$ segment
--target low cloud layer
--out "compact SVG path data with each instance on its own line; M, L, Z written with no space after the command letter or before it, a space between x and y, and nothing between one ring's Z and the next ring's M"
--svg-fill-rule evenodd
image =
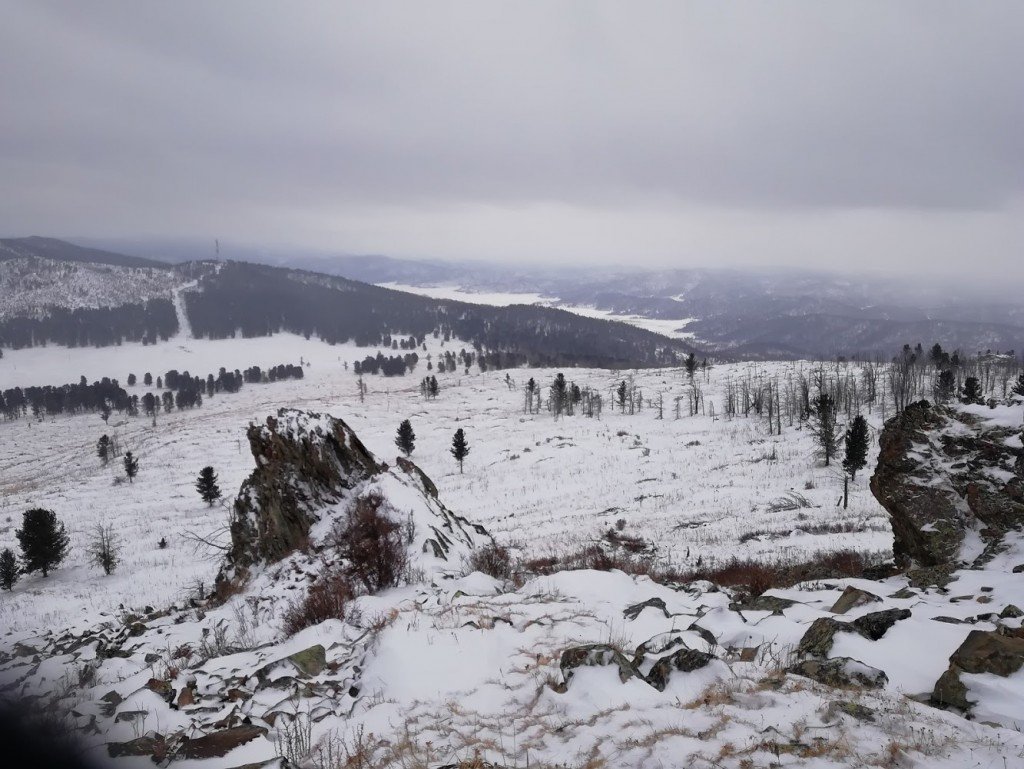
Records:
M1024 242L1024 45L1024 6L1012 2L706 3L648 2L279 3L248 0L163 3L5 0L0 35L0 235L213 238L256 244L447 258L672 265L778 264L955 272L966 269L1016 270Z

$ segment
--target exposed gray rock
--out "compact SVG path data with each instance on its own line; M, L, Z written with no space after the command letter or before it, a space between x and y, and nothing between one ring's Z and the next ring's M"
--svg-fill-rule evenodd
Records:
M890 515L894 536L894 552L898 561L923 567L948 567L958 561L966 530L980 522L984 538L992 542L1000 539L1005 532L1024 523L1024 478L1007 476L1020 461L1022 450L1009 447L1005 441L1017 432L1008 428L991 427L983 420L951 407L935 406L923 401L908 405L901 414L887 421L881 436L879 462L870 484L874 495ZM942 583L948 572L918 575L917 584Z
M961 673L977 674L988 673L1006 677L1018 671L1024 664L1024 638L1008 632L972 630L962 644L949 658L950 666L937 681L932 694L932 701L936 704L955 707L967 711L974 704L966 699L967 690L960 678Z
M716 659L714 655L693 649L680 649L672 654L657 661L652 667L646 678L649 684L659 691L664 691L673 672L692 672L708 665L712 660Z
M585 666L608 666L612 665L617 666L620 680L624 682L638 675L633 665L621 651L607 644L588 644L567 649L561 654L560 667L563 679L560 690L564 692L571 680L577 668Z
M883 637L888 630L898 621L911 617L911 611L907 609L890 609L877 612L872 612L854 620L850 624L856 631L866 638L876 641Z
M869 603L881 601L880 597L872 593L850 586L848 586L830 609L831 613L843 614L854 608L860 607Z
M809 678L823 684L839 688L854 687L879 688L885 685L888 679L884 672L847 657L839 657L826 660L807 659L799 662L791 667L788 672Z

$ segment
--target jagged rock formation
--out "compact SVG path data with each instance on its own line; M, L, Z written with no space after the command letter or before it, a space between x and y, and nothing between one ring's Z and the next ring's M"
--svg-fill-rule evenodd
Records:
M419 544L418 551L446 563L454 549L467 553L477 537L489 537L485 529L451 512L439 501L436 486L413 462L399 458L397 470L378 461L343 420L327 415L282 408L275 417L268 417L265 424L253 424L247 434L257 467L243 484L234 505L231 527L231 547L219 580L242 580L254 564L276 562L295 551L323 545L311 532L316 523L329 518L341 519L362 500L372 502L373 507L409 529L408 537Z
M967 531L976 530L988 544L997 542L1006 531L1024 524L1024 478L1019 473L1023 452L1013 445L1018 428L998 427L968 412L923 401L909 405L902 413L888 421L880 437L879 465L871 479L871 491L890 515L894 534L894 554L902 564L943 568L954 566L964 557L961 551Z

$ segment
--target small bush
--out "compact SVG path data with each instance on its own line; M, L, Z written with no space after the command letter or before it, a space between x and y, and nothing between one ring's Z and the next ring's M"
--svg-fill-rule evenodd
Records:
M379 495L369 495L359 499L346 521L337 523L329 539L345 562L345 573L352 583L358 585L371 594L399 584L407 568L407 553L401 525L381 514L380 507L383 501Z
M304 598L292 601L285 611L283 628L288 637L307 627L313 626L329 619L344 619L348 603L356 596L348 577L336 570L324 575L310 587Z
M469 567L474 571L479 571L496 579L504 581L511 580L515 571L512 558L508 548L493 542L485 546L474 550L469 559Z

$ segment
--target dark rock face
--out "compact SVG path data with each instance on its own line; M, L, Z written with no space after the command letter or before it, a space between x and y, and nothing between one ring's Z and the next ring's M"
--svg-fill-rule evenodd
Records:
M202 759L222 757L235 748L268 733L268 729L252 725L240 725L220 730L185 742L180 750L181 757L189 759Z
M1003 677L1009 676L1024 666L1024 638L995 631L973 630L950 658L950 666L937 681L932 694L932 702L942 706L951 706L968 712L974 703L967 699L967 690L960 678L960 673L990 673Z
M866 638L875 641L883 637L888 630L898 621L909 618L912 613L907 609L891 609L867 614L851 622L850 625L860 634Z
M976 521L984 526L983 534L991 543L1011 528L1024 524L1024 478L1014 472L1022 460L1022 451L1005 445L1015 430L989 427L983 421L967 413L923 401L909 405L902 413L888 421L880 437L880 459L870 484L874 495L890 515L894 536L894 552L899 562L926 567L946 567L957 562L966 530Z
M276 417L268 417L265 425L250 425L248 437L257 467L242 486L235 503L231 531L232 545L228 556L226 571L238 573L257 561L277 561L305 543L318 509L339 499L341 493L383 469L350 428L341 420L329 416L282 408Z

